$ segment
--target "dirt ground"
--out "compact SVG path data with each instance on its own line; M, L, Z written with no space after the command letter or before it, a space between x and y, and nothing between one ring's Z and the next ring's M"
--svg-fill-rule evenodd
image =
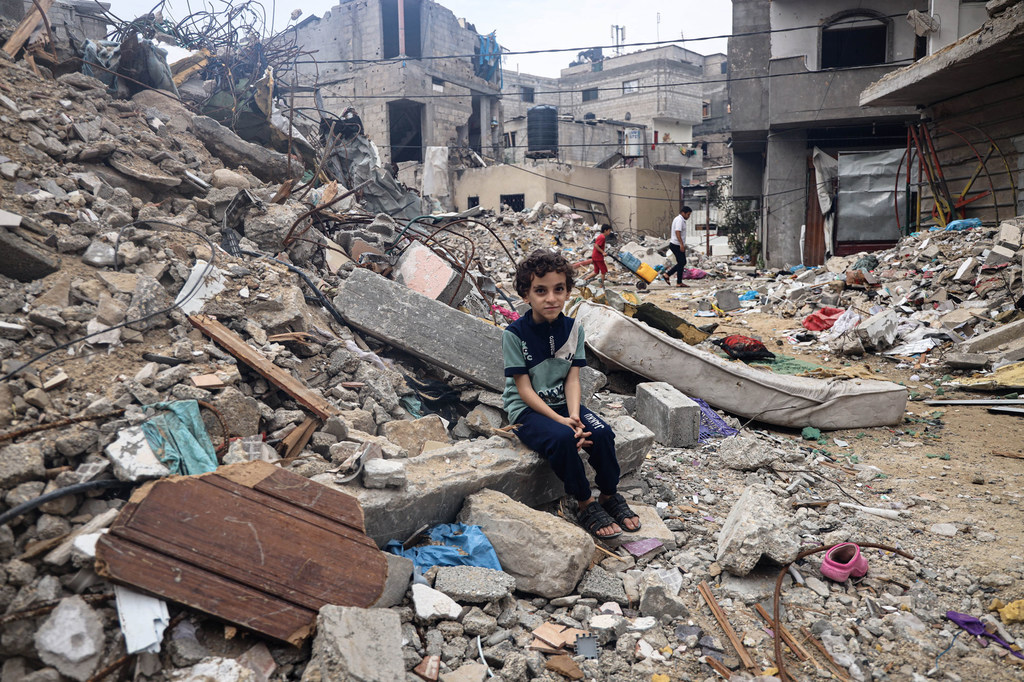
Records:
M1024 525L1021 521L1024 504L1024 417L990 414L984 406L926 406L924 399L994 398L1000 394L960 391L947 387L937 394L948 371L938 358L892 358L870 354L859 360L834 356L817 343L791 344L787 332L800 330L800 318L781 318L758 312L733 315L729 318L695 317L696 300L724 286L743 292L741 281L710 280L688 281L685 289L655 283L644 298L698 325L718 322L717 334L746 334L761 339L770 350L833 369L865 364L878 378L904 384L912 391L904 423L899 426L826 432L828 453L880 468L887 477L863 484L850 477L848 490L857 487L877 497L876 506L884 506L888 499L917 501L909 522L913 530L926 533L934 523L953 523L962 531L953 539L932 534L936 568L965 565L980 575L1024 562ZM778 436L802 440L800 431L756 424ZM847 447L836 446L834 438L849 443ZM944 349L936 348L931 355L940 354Z

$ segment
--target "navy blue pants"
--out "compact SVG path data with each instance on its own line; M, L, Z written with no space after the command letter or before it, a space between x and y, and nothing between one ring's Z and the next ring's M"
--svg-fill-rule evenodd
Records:
M525 445L545 458L564 485L566 493L579 501L590 500L591 492L584 466L576 444L577 440L572 429L528 408L518 418L519 427L515 433ZM611 427L586 407L580 406L580 418L586 431L592 432L588 438L593 444L586 449L589 455L589 462L596 472L595 482L602 494L610 495L616 492L620 474L620 468L615 454L614 435ZM563 416L568 416L567 405L553 410Z

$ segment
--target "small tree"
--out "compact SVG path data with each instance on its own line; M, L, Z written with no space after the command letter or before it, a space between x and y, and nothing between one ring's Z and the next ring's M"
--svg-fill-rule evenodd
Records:
M751 263L758 263L761 259L761 245L757 237L757 223L758 211L751 200L734 200L731 196L731 176L724 176L709 184L708 191L709 204L718 208L719 212L718 222L719 231L727 234L729 244L735 254L748 257Z

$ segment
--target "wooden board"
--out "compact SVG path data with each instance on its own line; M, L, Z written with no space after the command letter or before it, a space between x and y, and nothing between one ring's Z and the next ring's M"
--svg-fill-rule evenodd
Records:
M310 389L284 369L275 365L256 349L248 345L242 338L213 318L205 315L194 315L189 318L193 325L224 348L235 357L256 371L269 381L283 390L318 417L323 420L340 413L339 409L321 396Z
M311 633L319 609L326 604L369 607L379 598L387 577L387 559L364 533L362 510L354 498L262 461L225 466L202 476L172 477L148 484L137 490L97 547L97 572L110 579L186 605L269 636L297 645Z
M8 40L1 49L13 58L21 48L31 35L43 18L36 6L33 6L29 11ZM38 7L47 13L54 2L54 0L39 0Z

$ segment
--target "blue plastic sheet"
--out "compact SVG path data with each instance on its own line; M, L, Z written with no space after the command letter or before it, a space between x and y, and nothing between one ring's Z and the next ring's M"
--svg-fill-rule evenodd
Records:
M978 218L971 218L969 219L961 219L952 221L945 226L945 231L958 231L982 226L982 221Z
M742 301L747 301L756 300L758 296L758 292L755 290L749 290L737 298Z
M393 554L409 558L419 570L424 571L432 566L475 566L502 570L496 554L490 542L479 526L456 524L440 524L428 530L426 534L435 544L407 549L403 549L400 541L392 540L385 546L385 550Z
M160 411L142 423L141 427L151 448L156 455L170 470L172 474L195 475L214 471L218 465L214 448L201 418L197 401L193 400L185 400L152 404L144 407L146 411Z

